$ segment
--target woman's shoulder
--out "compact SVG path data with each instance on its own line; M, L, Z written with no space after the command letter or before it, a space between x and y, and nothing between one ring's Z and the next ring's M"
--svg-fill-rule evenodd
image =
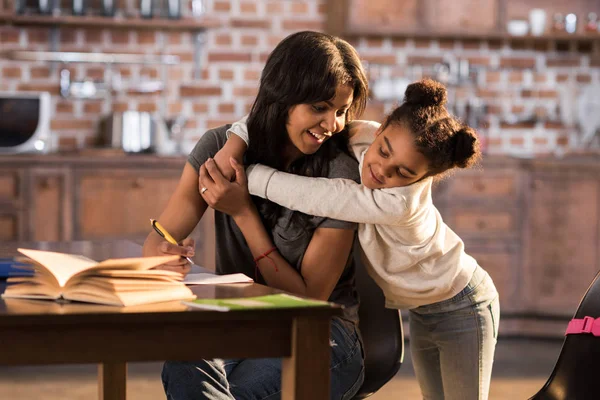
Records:
M350 179L359 182L360 180L360 175L358 162L351 156L344 152L339 152L334 158L329 161L329 169L327 177L331 179L338 178Z
M197 142L189 155L188 160L197 171L200 167L209 157L213 157L225 144L227 140L226 132L232 124L225 125L207 130L200 138Z

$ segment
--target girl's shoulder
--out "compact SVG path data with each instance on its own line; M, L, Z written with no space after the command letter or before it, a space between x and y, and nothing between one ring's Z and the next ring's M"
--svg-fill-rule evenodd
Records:
M349 125L349 144L352 146L357 146L361 147L367 146L371 144L375 138L375 134L379 128L380 124L374 121L361 120L352 121Z
M351 137L355 136L368 135L373 136L374 134L381 125L379 122L366 120L353 120L349 125L349 136Z

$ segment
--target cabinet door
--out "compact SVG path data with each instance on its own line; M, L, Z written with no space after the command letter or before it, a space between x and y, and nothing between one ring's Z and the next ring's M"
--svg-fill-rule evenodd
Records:
M519 301L520 297L520 276L519 265L520 251L519 247L504 243L493 246L480 247L474 246L466 251L475 258L480 266L488 272L498 290L502 314L507 312L522 311L523 304Z
M347 0L347 18L346 32L351 33L369 32L372 33L383 33L414 32L423 27L421 18L423 3L419 0L381 0L377 1L367 0ZM330 5L336 2L330 0ZM335 10L335 5L330 7Z
M2 209L0 212L0 241L20 241L25 240L24 227L24 217L21 211L15 210L6 210Z
M71 231L72 225L70 217L71 202L70 187L68 183L70 175L67 170L37 169L33 169L30 173L29 177L30 181L30 200L28 209L29 217L29 239L36 241L58 241L71 239Z
M76 176L75 225L75 239L104 239L127 238L142 239L146 237L151 229L149 218L158 218L166 206L178 183L181 171L177 169L172 171L124 170L103 171L102 173L88 171ZM214 215L210 208L190 236L195 239L196 253L194 260L197 264L210 269L215 269L215 252Z
M450 34L455 33L464 33L481 34L497 32L500 26L500 0L455 0L451 1L443 0L429 0L428 4L427 15L428 24L434 32L446 33Z
M598 211L600 202L598 180L593 178L577 178L574 173L568 176L534 176L533 181L530 208L530 225L527 237L529 243L525 265L525 285L531 310L543 313L570 315L575 311L581 298L600 267Z
M75 236L79 239L91 239L125 237L142 237L148 234L150 227L150 218L158 218L178 184L180 171L166 172L142 170L113 170L100 173L92 172L84 172L77 178L76 199L76 217Z
M20 207L22 202L23 182L23 169L0 169L0 204L10 205L16 207Z

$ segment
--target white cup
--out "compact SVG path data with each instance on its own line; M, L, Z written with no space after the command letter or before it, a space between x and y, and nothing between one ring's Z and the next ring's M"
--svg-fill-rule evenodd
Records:
M530 32L533 36L540 36L544 34L545 30L546 18L546 14L545 10L541 9L533 9L529 12Z

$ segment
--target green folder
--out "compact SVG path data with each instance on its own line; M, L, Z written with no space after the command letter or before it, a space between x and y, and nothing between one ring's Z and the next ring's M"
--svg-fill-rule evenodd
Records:
M199 299L192 301L183 301L182 303L191 307L209 310L224 311L240 310L263 309L278 309L287 308L310 307L326 307L332 304L325 301L306 299L286 294L275 294L256 297L221 299Z

